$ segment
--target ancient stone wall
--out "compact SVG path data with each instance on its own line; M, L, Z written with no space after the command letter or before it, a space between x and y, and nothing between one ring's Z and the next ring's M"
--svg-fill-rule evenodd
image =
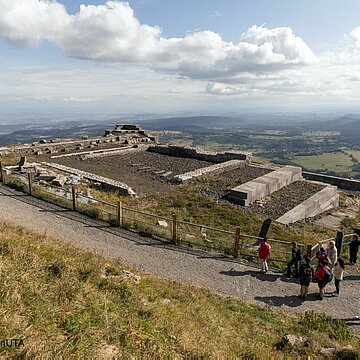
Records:
M245 165L245 161L241 160L231 160L219 164L215 164L210 166L198 169L182 174L175 176L171 181L171 182L176 183L182 183L186 181L188 181L194 178L201 176L213 174L219 174L225 171L234 169Z
M282 224L287 225L309 217L313 217L339 205L339 196L336 186L329 185L306 200L276 220L278 222Z
M104 188L113 189L119 191L120 195L129 195L135 197L136 195L135 191L132 190L130 186L122 182L100 176L80 170L65 166L53 163L41 162L41 164L55 169L76 175L85 179L100 183L102 184Z
M360 181L352 179L344 178L322 174L313 173L309 172L303 172L303 177L308 180L318 181L332 185L336 186L339 188L347 190L356 191L360 191Z
M252 154L233 151L218 153L205 151L201 149L192 148L176 146L157 145L155 146L149 146L148 151L176 157L188 158L192 158L205 161L216 163L220 163L232 160L237 160L250 161Z
M248 182L240 185L230 190L228 197L230 201L237 203L241 205L247 206L256 200L269 195L278 190L294 182L302 179L300 167L286 166Z

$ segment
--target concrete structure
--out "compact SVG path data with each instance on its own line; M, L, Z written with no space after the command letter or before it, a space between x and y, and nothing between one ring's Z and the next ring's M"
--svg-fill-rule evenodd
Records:
M338 177L334 176L330 176L325 174L320 174L308 172L303 172L303 177L308 180L318 181L332 185L336 186L339 188L347 190L356 191L360 191L360 181L358 180L351 179Z
M216 164L206 167L194 170L180 175L176 175L171 181L174 183L182 183L190 180L197 177L202 176L213 174L219 174L225 171L231 170L245 165L245 162L241 160L231 160L223 163L217 164Z
M261 198L269 195L294 182L302 179L302 170L300 167L287 166L271 172L265 175L231 189L228 196L229 200L235 203L246 206Z
M205 150L194 148L177 146L157 145L148 147L148 151L170 156L176 157L187 158L191 158L211 162L216 163L220 163L232 160L237 160L250 161L251 157L251 153L247 153L232 151L222 153L203 151Z
M336 186L329 185L306 200L276 220L279 223L287 225L296 222L305 218L313 217L339 205L339 196Z

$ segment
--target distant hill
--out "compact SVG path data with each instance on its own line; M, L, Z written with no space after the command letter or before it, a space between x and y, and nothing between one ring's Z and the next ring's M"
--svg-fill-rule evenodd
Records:
M138 123L150 130L179 130L194 129L208 127L214 128L215 127L237 127L247 125L247 121L243 118L239 117L211 116L196 116L194 117L181 117L165 118L146 120L142 120L138 121Z
M323 122L320 124L314 124L313 126L320 130L331 131L340 131L341 135L349 139L359 139L360 135L360 115L346 115L336 119Z
M99 136L104 134L104 129L113 127L113 124L106 124L102 123L98 124L87 125L82 122L68 122L64 123L51 125L37 124L32 125L0 126L0 145L6 145L20 143L29 143L37 141L41 139L64 138L76 138L83 135L94 136Z

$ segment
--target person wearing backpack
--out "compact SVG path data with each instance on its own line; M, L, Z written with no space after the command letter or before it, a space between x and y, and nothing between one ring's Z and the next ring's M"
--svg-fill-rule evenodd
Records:
M261 240L258 250L258 255L262 263L262 268L261 272L264 273L265 273L268 271L268 267L267 260L270 256L270 251L271 247L269 243L267 241L266 237Z
M296 242L292 242L292 257L290 261L288 262L287 267L287 276L290 277L291 277L291 269L293 265L295 270L294 277L297 278L299 277L299 269L302 257L301 251L298 247Z
M312 280L313 274L313 270L310 264L310 259L308 256L304 256L304 263L301 264L299 270L299 277L300 285L301 285L299 298L300 298L305 301L308 294L309 287Z
M331 269L330 269L328 261L324 260L320 260L317 268L315 274L316 279L318 284L320 300L323 300L323 298L325 294L325 288L328 283L332 281L333 274L332 273Z
M335 285L336 291L331 295L335 296L339 296L340 292L340 286L342 279L343 281L343 276L345 268L344 260L343 259L339 257L337 262L333 270L335 281Z

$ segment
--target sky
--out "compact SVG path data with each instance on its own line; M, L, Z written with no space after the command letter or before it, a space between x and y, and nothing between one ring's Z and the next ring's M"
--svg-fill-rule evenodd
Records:
M350 111L360 111L360 1L356 0L221 0L132 0L128 1L70 0L0 0L0 113L42 111L60 113L70 111L97 113L216 114L235 113L257 109L291 111L334 111L339 108Z

